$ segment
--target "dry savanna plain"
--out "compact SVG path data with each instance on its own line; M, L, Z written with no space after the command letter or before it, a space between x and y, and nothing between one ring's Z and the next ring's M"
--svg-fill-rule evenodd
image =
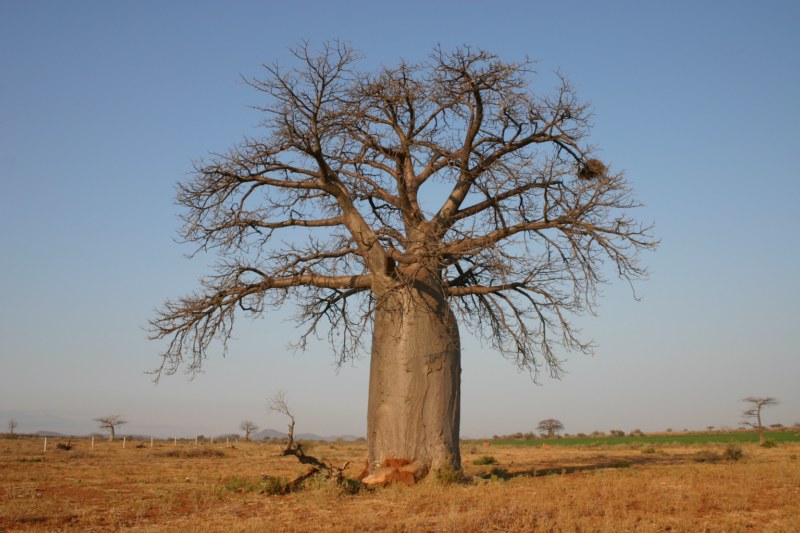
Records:
M268 476L292 479L308 469L293 457L280 457L281 443L239 442L234 444L186 441L135 441L96 442L93 449L90 439L73 439L70 451L55 447L68 439L49 439L47 452L42 437L0 438L0 531L290 531L403 531L704 532L800 532L800 438L795 427L769 449L752 442L730 443L712 437L700 443L647 439L579 441L467 441L462 444L464 476L461 480L432 476L416 486L397 485L374 489L346 490L321 478L310 478L299 491L284 495L272 494ZM345 474L355 479L363 468L367 454L366 443L309 443L307 453L339 465L349 461Z

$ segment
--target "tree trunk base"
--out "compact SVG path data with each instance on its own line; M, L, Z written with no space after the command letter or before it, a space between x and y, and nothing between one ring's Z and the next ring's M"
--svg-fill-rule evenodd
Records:
M362 483L368 486L386 486L392 484L398 483L406 485L413 485L426 476L428 472L428 466L420 461L411 463L404 459L386 459L383 464L361 480Z

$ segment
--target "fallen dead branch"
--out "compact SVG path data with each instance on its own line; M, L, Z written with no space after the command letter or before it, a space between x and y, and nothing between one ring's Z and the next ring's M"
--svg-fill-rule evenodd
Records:
M270 400L269 409L278 413L283 414L289 418L287 444L280 456L295 456L301 464L312 466L310 470L286 483L285 493L296 491L304 481L320 473L336 484L351 490L359 483L344 476L344 471L349 464L349 460L339 467L310 455L306 454L301 443L294 439L295 418L288 406L284 392L280 391Z

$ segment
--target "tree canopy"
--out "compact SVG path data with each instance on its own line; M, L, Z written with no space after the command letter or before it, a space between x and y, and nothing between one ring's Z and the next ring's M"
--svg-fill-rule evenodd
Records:
M433 272L459 321L521 367L560 376L559 348L590 352L592 343L580 338L570 322L572 314L593 310L598 286L610 271L628 281L647 275L638 258L639 252L656 246L650 227L633 220L629 211L639 205L622 173L599 159L588 139L591 112L562 75L552 94L532 92L533 62L506 62L487 51L465 46L449 52L437 47L427 60L364 72L357 69L359 54L346 44L334 41L315 54L307 44L294 49L297 66L264 65L265 77L246 81L263 96L264 135L246 138L230 151L196 163L193 177L179 185L178 202L184 209L182 237L201 251L215 252L219 259L214 274L201 280L198 292L166 302L151 324L153 337L169 339L158 374L175 372L183 363L191 373L199 370L213 340L229 340L237 313L256 317L293 299L299 305L296 318L305 326L297 346L303 348L310 336L327 335L340 363L364 352L378 298L409 283L420 269Z
M546 419L539 422L537 428L541 432L546 432L548 437L553 437L557 433L563 430L564 426L562 422L556 419L549 418L551 419Z

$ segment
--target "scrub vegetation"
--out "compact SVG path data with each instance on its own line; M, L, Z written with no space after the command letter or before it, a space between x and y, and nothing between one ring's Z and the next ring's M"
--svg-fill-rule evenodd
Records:
M766 435L777 446L766 448L742 438L758 436L744 433L707 434L713 441L703 441L696 435L665 435L596 439L588 444L581 438L542 439L524 442L462 441L463 475L430 477L413 488L398 484L383 488L348 490L322 476L305 479L302 489L285 494L280 488L307 469L292 458L281 456L285 442L200 443L192 441L158 441L138 447L134 441L96 442L93 450L89 439L72 439L73 448L66 452L51 445L43 452L43 439L25 436L0 440L0 531L90 531L125 530L148 531L438 531L792 531L800 521L800 437L795 429ZM314 442L314 453L331 464L349 464L343 475L354 480L366 465L367 445L362 442Z

